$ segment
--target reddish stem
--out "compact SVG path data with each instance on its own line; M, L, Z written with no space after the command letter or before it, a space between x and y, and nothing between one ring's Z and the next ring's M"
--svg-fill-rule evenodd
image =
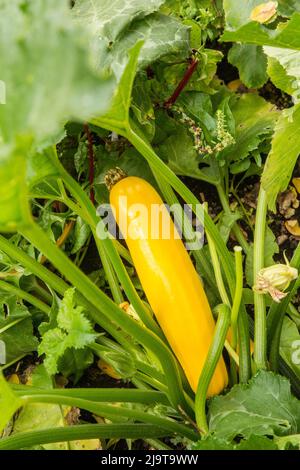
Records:
M89 166L89 173L90 193L90 198L93 204L95 204L95 194L93 184L94 186L95 169L94 156L93 139L92 134L90 131L88 124L84 124L84 130L86 134L88 142L88 146Z
M197 59L193 59L190 64L185 73L184 76L178 85L170 98L164 103L164 107L169 108L176 102L179 96L182 92L188 83L196 69L199 62L199 60Z

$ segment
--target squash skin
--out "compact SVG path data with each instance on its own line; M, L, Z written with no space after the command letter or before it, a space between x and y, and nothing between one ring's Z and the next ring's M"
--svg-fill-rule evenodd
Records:
M214 332L215 324L209 304L200 279L187 252L181 239L176 236L177 232L166 208L163 206L159 220L161 225L162 217L170 223L171 238L163 239L161 229L157 238L148 235L148 229L151 225L150 211L152 205L162 206L163 202L156 190L146 181L137 177L126 177L115 184L110 193L110 202L118 225L125 239L142 286L153 311L173 351L182 367L193 390L197 390L198 381L207 355ZM222 357L218 364L208 390L208 397L219 394L228 384L228 374ZM149 211L144 213L144 209L140 210L135 204L142 204Z

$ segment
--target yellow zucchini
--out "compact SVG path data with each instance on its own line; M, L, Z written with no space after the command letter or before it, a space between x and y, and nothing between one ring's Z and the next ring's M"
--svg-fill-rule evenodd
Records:
M110 201L116 220L125 239L142 286L153 311L173 351L181 365L193 390L196 391L198 382L214 332L215 324L209 304L200 279L182 242L167 210L163 205L163 201L153 187L143 179L135 177L126 177L117 182L112 188L110 194ZM208 391L208 396L219 394L226 386L228 382L227 370L222 357L218 364ZM162 220L170 222L170 237L164 238L162 234ZM151 208L162 207L159 218L154 223L151 217ZM150 229L156 229L159 221L159 231L158 236L154 236Z

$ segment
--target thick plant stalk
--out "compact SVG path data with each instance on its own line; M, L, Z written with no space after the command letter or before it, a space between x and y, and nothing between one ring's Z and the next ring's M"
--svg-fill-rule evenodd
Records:
M169 433L176 433L192 440L196 440L198 436L196 432L188 427L174 420L163 417L156 414L120 406L107 404L74 397L69 397L65 389L65 395L53 395L41 392L40 394L28 395L19 395L27 404L32 403L39 403L52 404L67 405L86 410L98 416L105 417L109 419L116 418L127 418L159 426L160 428L168 430Z
M243 282L243 268L242 253L242 249L239 245L234 248L235 254L236 276L235 293L232 308L231 315L232 339L232 346L235 350L237 346L238 336L237 325L241 302L242 298Z
M254 359L257 370L266 368L267 346L266 310L264 295L254 292L254 309L255 317L254 340ZM264 266L264 251L266 227L267 203L267 198L264 190L261 186L259 193L257 205L256 219L254 237L253 269L253 275L254 283L259 272Z
M205 409L207 392L209 385L214 373L215 369L222 354L223 348L230 324L230 308L226 305L222 304L217 308L218 318L214 335L207 357L206 361L199 380L196 396L195 407L197 426L201 434L208 434L208 427Z
M118 438L138 439L149 438L158 438L165 437L169 432L157 426L146 424L118 423L106 424L91 424L52 428L28 432L17 433L0 440L0 450L18 450L38 445L61 442L101 438L107 439Z

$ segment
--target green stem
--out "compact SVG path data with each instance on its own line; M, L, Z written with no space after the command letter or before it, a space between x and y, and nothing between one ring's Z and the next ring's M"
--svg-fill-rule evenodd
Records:
M105 417L109 419L114 418L127 418L155 425L172 433L176 433L192 440L195 440L200 437L192 430L186 426L170 419L166 417L162 417L155 414L121 406L109 405L78 398L68 396L65 389L66 395L54 396L42 392L38 395L23 395L22 398L27 403L41 403L67 405L86 410L100 417Z
M150 447L156 450L161 450L172 451L173 449L169 446L163 442L157 439L144 439L146 443L150 445Z
M13 285L4 281L0 281L0 290L10 293L26 301L40 310L46 314L49 315L50 311L50 307L43 302L32 295Z
M237 225L236 221L232 227L232 231L237 241L242 248L246 255L249 251L249 246L238 224ZM217 184L216 187L220 200L222 206L225 213L231 216L233 214L231 210L225 193L223 188L221 184Z
M257 369L265 369L266 367L267 348L266 317L265 296L254 291L254 307L255 319L254 342L254 359ZM255 281L259 272L264 266L264 252L266 227L267 205L267 198L264 190L261 186L259 193L257 205L254 239L253 268L253 278L255 283Z
M222 304L217 307L218 315L218 319L216 325L215 331L210 348L208 352L205 364L201 373L197 389L195 402L196 420L198 428L202 434L208 434L208 427L205 408L206 404L207 390L208 392L209 385L212 379L217 365L220 359L230 324L230 308L226 305Z
M149 438L160 438L169 435L167 431L159 427L147 424L117 423L112 424L96 424L78 425L46 429L28 432L22 432L0 440L0 450L20 450L25 448L29 448L33 446L60 442L101 438L107 439L118 438L138 439Z
M118 281L114 270L113 269L112 264L102 244L95 238L96 243L98 251L107 280L114 300L119 306L124 300Z
M223 279L221 268L217 251L214 243L212 238L211 238L209 234L207 234L207 238L209 250L213 267L215 278L220 296L223 303L229 306L230 306L230 301L224 284ZM205 209L207 213L207 204L205 204Z
M118 403L132 403L151 404L160 403L170 407L170 404L165 394L154 390L147 391L134 389L102 388L80 388L76 389L57 389L47 390L46 395L55 397L66 396L66 394L71 398L82 399L99 403L103 402ZM44 393L44 391L35 387L24 385L17 385L11 384L11 387L18 396L27 396L40 395Z
M234 248L235 254L236 278L235 289L235 293L231 313L232 338L232 346L236 351L237 345L238 334L237 325L238 319L242 297L243 287L243 266L242 249L239 245Z
M94 284L88 277L84 275L54 243L49 239L38 225L32 223L32 226L23 230L23 234L28 241L38 248L41 253L47 253L47 257L52 263L77 289L81 293L88 298L90 303L100 310L106 319L115 322L121 329L129 334L145 347L150 349L159 359L165 374L171 401L174 407L182 406L186 410L186 403L183 397L181 380L176 360L168 348L158 337L131 318L100 290Z

